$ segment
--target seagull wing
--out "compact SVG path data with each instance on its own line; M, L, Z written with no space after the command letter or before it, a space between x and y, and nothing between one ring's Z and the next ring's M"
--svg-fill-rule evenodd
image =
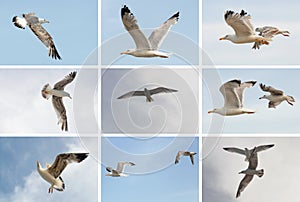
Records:
M283 91L276 89L270 86L267 86L261 83L260 82L260 87L263 91L271 93L273 95L283 95Z
M24 14L24 18L25 18L29 27L33 32L48 49L49 50L48 55L55 59L57 59L61 60L61 58L54 44L53 40L51 36L42 26L37 17L33 14Z
M144 34L140 29L137 23L137 21L133 14L125 4L121 10L121 17L123 24L125 28L129 33L133 39L136 45L136 48L139 49L151 49L151 47L150 43Z
M270 148L276 145L272 144L269 144L271 145L261 145L256 147L255 151L258 152L269 149Z
M64 153L57 155L55 160L53 164L48 168L48 172L55 178L59 177L68 164L74 162L79 163L85 159L88 155L88 153Z
M134 96L145 96L144 91L132 91L130 92L129 92L117 98L117 99L121 99L128 98Z
M243 82L236 90L237 93L241 104L241 107L243 107L244 99L244 90L247 88L253 87L255 85L256 81L246 81L248 82Z
M179 18L179 12L177 12L166 21L159 27L152 32L149 38L149 41L153 50L154 48L155 50L159 48L162 42L168 33L171 27L175 24L176 24Z
M73 71L75 72L72 72L63 79L55 84L54 87L54 89L59 90L64 90L64 87L68 84L72 82L76 76L77 72Z
M62 100L62 97L52 96L52 103L54 108L57 115L58 120L59 119L58 123L61 123L62 125L61 127L62 131L68 131L68 127L67 120L66 110Z
M281 34L285 36L289 36L290 33L287 31L282 31L275 27L269 26L263 26L265 27L256 28L255 31L260 33L258 34L263 37L270 38L274 37L276 35Z
M160 87L150 90L150 93L151 95L161 93L167 93L178 92L178 90L166 88L164 87Z
M124 169L124 167L125 165L134 166L135 164L131 162L118 162L116 171L120 173L122 173Z
M241 81L239 80L232 80L223 84L219 89L219 90L222 94L224 98L224 106L227 108L239 108L241 107L241 103L238 97L238 95L236 91L236 88L238 88L240 84Z
M178 151L177 156L176 154L175 164L179 163L179 161L181 157L184 153L184 151Z
M233 147L229 147L227 148L222 148L226 151L236 153L243 155L246 155L245 152L246 151L238 148Z
M251 22L251 16L246 14L243 10L241 13L241 14L233 12L234 11L227 11L224 16L226 23L234 29L235 33L238 37L243 36L255 35L254 28Z
M190 154L190 156L189 154L191 162L194 166L194 155Z
M237 199L240 195L243 190L244 192L245 187L246 188L253 178L253 175L248 175L246 174L240 183L238 189L236 196Z

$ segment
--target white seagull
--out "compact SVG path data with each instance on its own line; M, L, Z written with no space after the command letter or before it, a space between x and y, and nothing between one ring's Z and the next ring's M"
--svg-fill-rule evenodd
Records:
M224 16L226 23L234 29L235 33L234 35L227 35L219 39L220 40L228 40L232 42L237 44L248 43L253 43L254 41L253 49L259 49L260 45L264 44L268 45L274 35L279 34L280 32L277 28L271 27L270 26L263 28L258 28L255 30L251 22L251 16L247 14L243 9L240 13L236 13L233 11L226 11L225 15ZM287 34L288 32L283 30L282 34ZM255 32L256 31L261 33L258 36ZM275 30L276 28L278 31L277 33Z
M192 164L194 165L194 155L198 154L196 152L182 151L178 151L177 156L176 154L175 164L179 163L179 161L182 155L183 156L189 156Z
M229 152L237 153L238 154L245 155L245 161L249 161L250 157L253 153L255 153L266 150L274 146L274 144L269 144L271 145L263 145L257 146L251 149L245 148L246 149L242 149L233 147L222 148L225 150Z
M135 164L131 162L118 162L117 167L117 169L114 169L110 167L106 167L106 170L110 173L108 173L104 176L119 177L127 177L128 175L123 173L124 167L126 165L130 166L134 166Z
M65 86L73 81L76 76L76 71L72 72L63 79L55 84L53 90L49 84L46 84L41 91L42 97L46 99L49 99L52 95L52 103L58 118L58 124L62 123L61 128L64 131L68 131L68 127L67 120L66 110L62 100L63 97L69 97L71 100L71 97L69 93L64 91Z
M244 90L255 85L256 81L249 81L241 83L241 81L239 80L232 80L223 84L219 89L219 90L222 94L224 98L224 107L222 108L216 108L210 111L207 112L210 113L217 113L224 116L228 116L244 114L251 114L255 113L255 111L250 109L245 109L243 105L244 101Z
M295 100L292 96L286 95L285 95L283 91L276 89L270 86L267 86L261 83L260 82L260 87L263 91L268 92L271 94L269 95L265 95L259 98L260 99L268 99L269 101L268 108L276 108L276 106L280 104L283 101L287 101L288 103L289 104L293 106L293 103L291 102L295 102Z
M55 160L53 164L51 165L47 163L46 162L46 167L45 169L41 167L41 165L38 160L37 163L37 168L38 172L42 178L51 184L50 189L49 187L48 193L53 193L53 189L55 189L58 191L63 191L65 188L65 184L61 177L60 176L63 171L66 167L69 164L74 162L79 163L85 159L88 155L88 153L63 153L58 155L57 155Z
M57 59L61 60L61 58L55 46L52 38L50 34L43 28L41 24L44 23L48 23L50 22L42 18L38 18L35 14L36 13L30 13L26 14L22 14L23 18L16 16L13 17L12 21L16 27L23 29L25 29L25 28L27 24L32 31L48 49L48 55L55 59Z
M118 99L122 99L131 97L136 96L145 96L147 102L151 102L154 101L151 95L162 93L169 93L178 92L178 90L171 89L169 88L162 87L159 87L149 90L146 88L144 88L144 91L131 91L117 98Z
M131 55L137 57L155 57L168 58L170 54L163 52L158 50L162 42L168 33L172 25L176 24L179 18L179 11L175 14L166 21L159 27L153 31L148 39L146 37L139 27L136 19L129 9L125 4L121 10L121 18L125 28L129 33L132 37L136 45L136 49L130 49L124 52L121 52L121 54L126 54Z

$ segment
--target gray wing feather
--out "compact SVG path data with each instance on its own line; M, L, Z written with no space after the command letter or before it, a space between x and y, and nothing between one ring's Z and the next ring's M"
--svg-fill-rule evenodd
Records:
M253 87L256 83L256 81L249 81L241 83L240 87L237 88L236 91L240 101L241 105L241 107L243 107L244 99L244 90L247 88Z
M267 86L261 83L260 82L260 87L263 91L271 93L273 95L283 95L284 92L280 90L274 88L270 86Z
M64 90L64 87L68 84L72 82L76 76L77 72L75 71L73 72L72 72L63 79L55 84L54 87L54 89L59 90Z
M140 29L137 23L137 21L133 14L125 4L124 6L121 10L121 16L123 24L125 28L129 33L132 37L136 45L136 48L139 49L151 49L151 47L150 43L144 34Z
M226 151L236 153L243 155L246 155L245 152L246 151L238 148L233 147L229 147L227 148L222 148Z
M172 25L176 24L179 18L179 12L177 12L166 21L159 27L152 32L149 38L149 42L150 42L152 48L154 49L158 49L160 46L162 42L168 33Z
M68 131L68 127L67 120L66 110L61 97L53 96L52 97L52 103L56 113L59 120L62 124L61 128L63 132L64 131Z
M178 90L166 88L164 87L160 87L150 90L150 93L151 95L161 93L167 93L178 92Z
M255 151L258 152L269 149L270 148L274 146L275 146L275 144L272 144L268 145L261 145L256 147Z
M175 164L179 163L179 161L184 152L185 151L178 151L178 152L175 159Z
M219 89L219 90L222 94L224 98L224 106L227 107L232 107L237 108L241 107L241 103L238 97L237 93L235 89L239 87L241 81L239 80L232 80L223 84Z
M244 192L245 187L246 188L253 178L253 175L245 175L241 182L240 182L236 196L237 199L240 195L243 190Z
M255 34L253 24L252 26L251 20L251 16L249 15L240 15L239 13L235 13L232 11L227 11L225 14L225 19L226 23L234 29L236 35L239 36L244 36L251 35Z
M134 96L145 96L144 91L133 91L129 92L123 95L118 97L117 99L121 99L128 98Z
M125 165L134 166L135 164L131 162L118 162L116 171L120 173L122 173L124 169L124 167Z
M53 164L48 168L48 172L53 176L56 178L60 176L63 171L69 163L73 163L74 162L79 163L85 159L88 155L88 153L63 153L58 155L57 155L55 160Z

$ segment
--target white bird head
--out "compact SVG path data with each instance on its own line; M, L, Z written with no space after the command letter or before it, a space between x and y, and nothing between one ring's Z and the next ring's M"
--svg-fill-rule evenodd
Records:
M131 49L129 49L125 51L120 53L121 54L133 55L133 53L137 50Z
M234 35L227 35L225 36L218 39L220 40L226 40L233 41Z

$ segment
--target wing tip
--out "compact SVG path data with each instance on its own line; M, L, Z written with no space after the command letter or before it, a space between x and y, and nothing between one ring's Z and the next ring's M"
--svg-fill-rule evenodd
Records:
M54 44L49 48L49 55L48 53L49 57L52 56L50 57L56 60L59 59L57 60L62 60L62 59L57 50Z
M121 17L122 17L127 13L131 13L130 9L125 5L123 5L123 7L121 9Z

